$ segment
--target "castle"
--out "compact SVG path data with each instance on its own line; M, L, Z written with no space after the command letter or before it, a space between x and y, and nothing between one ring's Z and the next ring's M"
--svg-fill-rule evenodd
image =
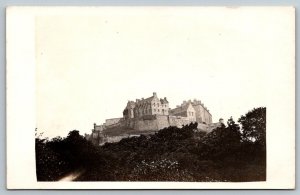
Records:
M212 115L200 100L192 100L185 101L180 105L173 109L169 108L169 103L166 97L159 99L155 91L152 96L147 98L137 99L134 101L128 101L123 112L123 117L118 118L106 119L102 125L98 125L94 123L94 127L90 135L86 134L85 137L96 144L102 144L106 142L115 142L125 137L136 136L143 134L149 134L157 132L157 131L166 127L173 126L181 127L188 124L196 122L198 123L198 129L204 131L208 132L220 125L221 121L217 123L212 123Z

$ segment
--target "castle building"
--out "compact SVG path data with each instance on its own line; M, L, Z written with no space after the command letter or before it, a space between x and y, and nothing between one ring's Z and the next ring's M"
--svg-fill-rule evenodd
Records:
M102 131L104 130L105 126L106 125L96 125L96 123L94 123L94 127L93 131L103 132Z
M135 118L139 118L144 116L155 115L169 115L169 102L168 102L166 97L165 96L163 100L158 98L156 93L154 91L153 96L145 99L144 98L140 99L136 99L136 101L128 101L128 102L123 112L123 117L126 121L126 119Z
M190 101L192 105L195 110L196 116L196 122L199 123L203 123L208 124L212 123L212 116L208 109L204 105L201 101L194 99L194 101L189 100L189 103Z
M154 91L152 96L147 98L136 99L136 101L128 101L123 112L123 117L107 119L105 121L102 125L98 125L94 124L94 128L91 135L86 135L86 138L92 140L96 143L101 143L118 141L122 138L135 135L146 134L150 134L166 127L173 126L182 127L183 125L187 125L194 122L198 122L198 129L208 132L220 125L222 123L212 123L212 116L207 108L198 99L185 101L180 105L173 109L169 108L169 103L166 97L162 98L158 98L157 93Z
M201 101L194 99L193 101L189 100L187 101L183 101L183 103L182 104L177 106L174 109L170 110L170 115L176 116L180 116L189 118L192 121L201 124L201 123L208 124L212 123L212 116L209 111L204 105Z
M176 108L170 110L170 115L175 116L180 116L185 117L192 122L196 122L196 112L194 108L190 102L188 103L186 103L176 107Z

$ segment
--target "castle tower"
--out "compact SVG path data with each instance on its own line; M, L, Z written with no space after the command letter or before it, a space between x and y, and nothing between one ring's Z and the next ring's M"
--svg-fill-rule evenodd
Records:
M192 103L193 106L195 110L196 114L196 121L199 123L203 123L208 124L212 123L212 116L209 111L204 105L204 104L200 102L202 101L199 101L195 99L194 99Z
M132 101L128 101L128 102L123 112L123 118L126 119L134 118L134 113L135 103Z

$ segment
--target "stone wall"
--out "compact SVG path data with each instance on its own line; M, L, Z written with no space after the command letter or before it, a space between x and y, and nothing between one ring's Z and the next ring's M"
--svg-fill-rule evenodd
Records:
M138 130L142 131L149 130L157 130L158 128L157 120L155 119L149 119L151 120L143 119L139 119L141 120L136 120L134 125L134 130Z
M151 134L161 129L171 126L175 126L180 128L184 125L187 125L194 121L188 120L190 119L186 117L176 116L154 115L150 117L145 117L138 119L134 119L122 120L118 123L112 125L104 130L104 132L100 131L93 131L91 135L85 137L90 140L95 144L99 144L101 145L107 142L117 142L124 138L132 136L137 136L141 134ZM221 125L220 121L219 123L214 123L208 124L198 123L197 127L199 131L204 131L208 133L214 129Z
M106 128L102 125L96 125L96 123L94 126L94 130L97 131L103 131L104 128Z
M152 115L150 116L144 116L138 119L132 119L122 120L119 122L106 127L106 131L110 131L108 130L114 128L126 129L124 128L129 129L141 131L155 130L159 130L165 128L165 127L174 126L181 128L183 125L187 125L195 121L187 117L177 116L156 115ZM214 126L213 124L209 125L201 123L198 123L198 127L203 130L207 130L210 126Z
M206 124L210 124L212 122L212 118L211 114L207 111L202 104L193 104L193 106L196 112L196 121L199 123L205 122Z
M190 124L193 121L190 121L187 117L175 116L169 116L169 126L175 126L180 128L184 125Z
M143 131L148 130L158 130L171 126L175 126L180 128L184 125L190 124L192 122L189 118L185 117L176 116L156 115L154 115L148 118L146 117L139 119L127 121L127 127L132 128L135 130Z
M105 126L109 126L114 125L121 122L123 119L124 118L114 118L110 119L106 119Z
M170 126L169 121L169 116L163 115L156 115L157 126L157 130L159 130Z

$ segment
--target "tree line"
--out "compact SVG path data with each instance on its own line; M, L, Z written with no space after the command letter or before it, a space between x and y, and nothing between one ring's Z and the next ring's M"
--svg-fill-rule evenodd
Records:
M251 181L262 181L266 180L266 107L259 107L251 110L239 118L236 123L232 118L228 118L227 125L223 124L209 133L202 132L197 129L197 123L192 123L181 128L175 127L171 127L165 128L152 135L142 135L135 137L125 138L118 142L114 143L107 143L102 146L94 145L83 137L78 130L70 131L66 138L57 137L50 140L36 135L36 159L37 181L57 181L66 175L75 171L79 171L82 173L75 179L78 181L196 181L200 182L215 181L230 181L234 182Z

